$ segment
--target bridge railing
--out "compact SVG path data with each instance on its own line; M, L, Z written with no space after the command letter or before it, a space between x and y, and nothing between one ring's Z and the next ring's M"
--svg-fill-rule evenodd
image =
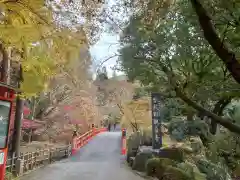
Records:
M73 137L72 144L72 155L73 155L82 147L90 141L93 137L102 132L107 131L107 129L105 128L93 128L93 129L87 132L86 133L79 136Z
M18 176L21 176L35 169L46 165L62 159L71 156L72 153L76 153L76 151L86 144L95 136L101 132L107 131L106 130L106 128L93 128L93 129L89 131L82 135L78 136L74 138L72 144L57 148L53 148L41 149L34 152L22 153L21 153L20 157L15 156L15 154L14 154L10 157L7 160L7 164L6 168L7 172L5 175L9 177L8 179L10 179L11 174Z

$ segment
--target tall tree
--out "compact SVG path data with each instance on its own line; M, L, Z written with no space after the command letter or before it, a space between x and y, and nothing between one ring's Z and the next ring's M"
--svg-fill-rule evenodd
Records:
M219 98L222 98L222 92L230 92L239 87L228 74L224 65L218 58L202 34L201 29L195 21L195 17L189 9L190 5L188 1L183 0L177 2L171 6L171 11L164 11L164 16L153 16L159 11L152 10L153 4L149 3L146 9L130 18L130 22L125 29L121 39L122 45L120 63L124 70L131 79L139 79L143 84L158 87L158 91L165 92L173 91L180 98L190 106L211 118L215 122L219 123L234 132L240 132L239 126L233 123L233 121L222 118L211 112L213 102L218 101ZM148 16L146 13L148 9L151 13Z
M234 0L225 3L221 1L216 1L207 3L207 4L218 5L214 10L217 8L221 9L224 13L226 24L226 28L225 32L222 37L219 36L216 29L213 24L212 19L209 14L207 10L204 6L204 4L197 0L192 0L190 1L198 17L199 23L204 33L204 36L208 42L212 47L221 60L222 60L234 79L239 83L240 83L240 64L235 53L228 46L225 41L227 31L231 28L230 27L235 29L234 30L234 31L238 31L239 23L239 17L238 9L240 6L240 4Z

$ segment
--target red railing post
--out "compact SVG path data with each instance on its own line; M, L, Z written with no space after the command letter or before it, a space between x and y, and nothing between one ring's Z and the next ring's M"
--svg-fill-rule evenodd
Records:
M81 147L85 145L86 139L86 137L84 133L81 138L82 142L82 143Z
M78 138L78 147L79 149L82 145L82 140L81 136L79 137Z
M78 148L77 145L77 138L75 135L72 140L72 154L75 154Z
M87 132L85 136L86 136L86 139L87 141L91 139L91 130Z
M85 142L87 143L91 138L91 131L88 131L85 137Z
M126 153L126 129L124 128L122 128L122 155L125 155Z

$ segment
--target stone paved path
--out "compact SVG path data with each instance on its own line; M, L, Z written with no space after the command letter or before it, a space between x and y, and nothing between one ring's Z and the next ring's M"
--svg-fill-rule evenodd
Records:
M121 155L120 143L121 132L105 132L98 135L85 146L74 156L70 157L70 158L47 166L43 168L37 170L21 178L21 180L143 180L143 178L131 172L125 164L122 156Z

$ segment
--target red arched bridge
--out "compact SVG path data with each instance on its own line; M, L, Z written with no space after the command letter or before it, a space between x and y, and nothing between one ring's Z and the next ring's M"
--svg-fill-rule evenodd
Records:
M73 155L68 158L43 167L32 172L20 178L22 180L81 180L133 180L143 180L143 178L130 171L124 161L124 159L121 153L121 138L122 134L120 131L112 132L107 132L102 129L86 134L84 136L75 138L75 147L73 147Z

